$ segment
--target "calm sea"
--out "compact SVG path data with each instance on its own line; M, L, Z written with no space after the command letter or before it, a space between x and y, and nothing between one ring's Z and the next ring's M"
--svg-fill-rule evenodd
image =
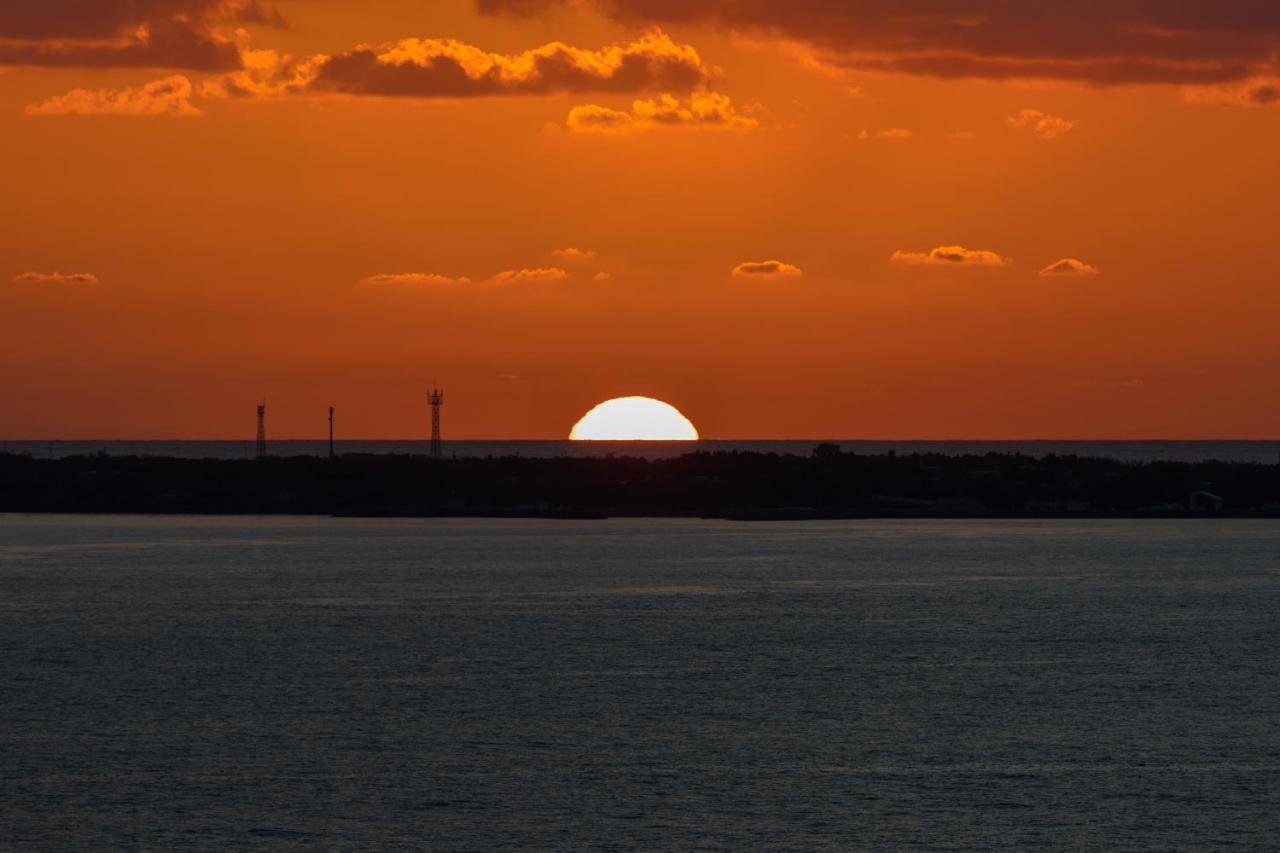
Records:
M1263 521L860 522L748 524L635 520L595 522L0 516L0 850L184 849L685 850L1275 849L1280 829L1280 525Z
M845 451L871 455L888 453L940 453L954 455L995 453L1020 453L1037 456L1052 454L1103 457L1129 461L1224 461L1275 464L1280 458L1280 441L882 441L829 439L825 440L658 442L480 441L444 442L445 455L461 457L509 456L543 457L624 455L657 458L677 456L697 449L713 451L740 451L808 455L818 443L839 444ZM24 453L43 459L98 453L120 456L145 455L190 458L250 459L254 454L253 441L0 441L0 452ZM335 446L338 453L427 454L429 441L338 441ZM311 440L270 441L269 452L280 456L323 455L328 453L328 442Z

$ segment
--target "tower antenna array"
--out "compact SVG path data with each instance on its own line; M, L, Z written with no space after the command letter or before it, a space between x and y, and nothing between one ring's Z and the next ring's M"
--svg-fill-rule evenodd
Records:
M265 403L262 403L257 406L257 426L256 449L255 457L259 459L265 458L267 454L266 436L265 427Z
M428 399L432 411L431 420L431 446L430 453L431 457L437 459L442 458L443 452L441 433L441 411L444 401L444 395L442 390L431 390Z

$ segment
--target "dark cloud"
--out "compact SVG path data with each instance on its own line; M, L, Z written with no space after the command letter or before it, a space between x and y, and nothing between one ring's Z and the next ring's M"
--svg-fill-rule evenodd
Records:
M484 13L528 15L558 6L591 4L617 19L636 22L704 24L738 32L779 37L810 45L818 59L847 69L912 73L942 77L1037 78L1108 84L1139 83L1209 83L1243 79L1271 62L1280 45L1280 3L1272 0L1026 0L793 0L783 3L776 0L476 0Z
M650 30L636 40L589 51L556 41L516 54L493 53L457 40L411 38L381 45L363 45L336 55L317 55L300 60L269 50L245 50L242 55L243 69L209 77L202 86L204 96L238 98L333 93L353 95L462 98L509 95L541 95L571 93L640 93L667 89L690 90L699 87L711 77L694 47L676 42L659 30Z
M1184 90L1184 96L1193 103L1219 103L1247 107L1264 107L1280 104L1280 76L1269 75L1251 78L1244 81L1218 85L1189 87Z
M222 22L284 25L279 15L255 0L7 0L0 7L0 39L88 39L107 38L131 32L141 26L167 21L183 21L206 25Z
M283 26L282 18L256 0L7 0L0 4L0 65L175 68L216 71L240 67L239 49L232 39L216 31L219 25L253 23Z
M635 41L590 51L555 42L516 55L494 54L460 42L438 39L408 39L380 47L363 46L345 53L317 60L310 89L356 94L426 97L473 97L499 95L570 93L630 93L660 90L691 90L707 81L709 74L693 47L679 44L660 31L651 31Z
M1280 102L1280 85L1272 83L1270 84L1262 84L1249 90L1248 95L1249 99L1254 103L1258 105L1269 105Z

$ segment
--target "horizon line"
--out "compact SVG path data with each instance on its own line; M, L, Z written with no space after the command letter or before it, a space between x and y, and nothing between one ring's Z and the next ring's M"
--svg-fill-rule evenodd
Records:
M768 438L738 437L704 437L697 439L644 439L578 440L563 438L444 438L443 443L506 443L535 442L596 445L631 444L693 444L713 442L794 442L815 443L848 442L886 443L899 442L928 443L1012 443L1067 443L1135 442L1158 443L1189 442L1280 443L1280 438L1243 438L1223 437L1203 438L1137 437L1075 438L1071 437L937 438L913 437L893 438L829 437ZM200 438L178 437L144 438L46 438L0 438L0 446L11 443L127 443L160 442L216 443L255 443L255 438ZM358 442L371 443L431 443L431 437L393 438L335 438L334 444ZM268 438L267 442L306 442L329 443L329 436Z

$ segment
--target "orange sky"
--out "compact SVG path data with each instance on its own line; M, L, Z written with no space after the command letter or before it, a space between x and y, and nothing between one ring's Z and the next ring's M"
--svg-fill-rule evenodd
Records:
M0 10L0 439L250 437L256 401L267 398L273 437L319 437L331 403L348 438L420 438L427 430L426 389L446 388L446 438L561 438L584 411L605 398L639 393L673 402L710 438L1280 438L1280 255L1275 234L1280 183L1280 7L1268 2L1044 2L1019 19L994 0L917 0L909 18L890 0L766 2L762 0L261 0L15 0Z

